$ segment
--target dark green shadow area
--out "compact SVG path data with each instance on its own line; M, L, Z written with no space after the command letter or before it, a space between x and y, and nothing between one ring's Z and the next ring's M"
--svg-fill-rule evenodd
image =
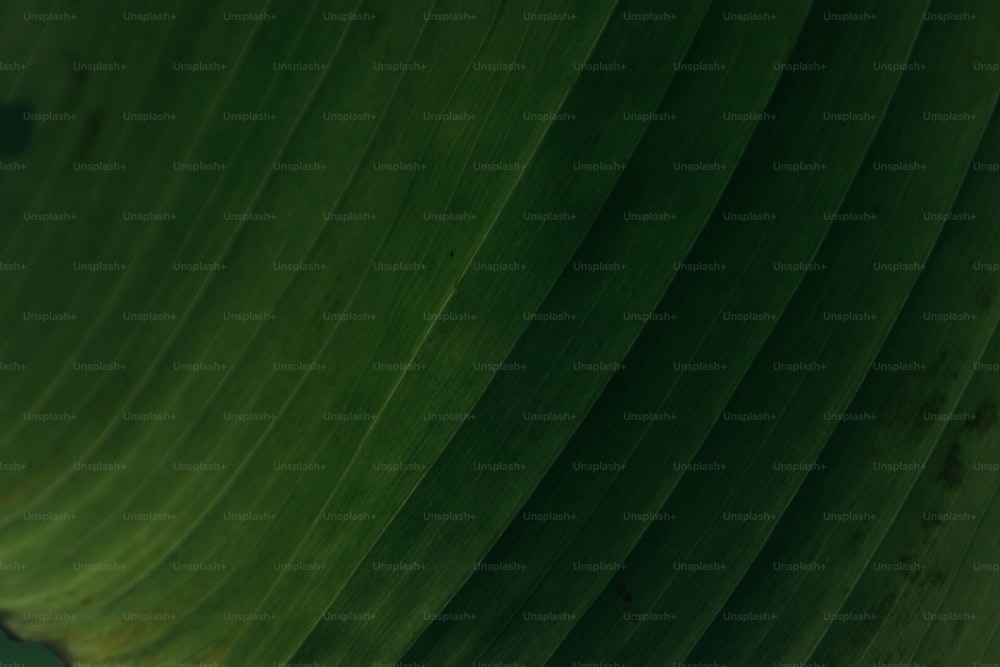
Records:
M23 153L30 143L32 131L32 124L29 119L34 107L25 102L19 101L0 105L0 154L11 155L17 155Z
M47 647L43 644L34 642L19 641L10 637L6 632L0 632L0 664L7 666L26 667L62 667L64 663Z

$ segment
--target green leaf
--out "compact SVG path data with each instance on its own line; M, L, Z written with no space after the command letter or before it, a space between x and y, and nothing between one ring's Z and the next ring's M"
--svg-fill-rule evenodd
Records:
M181 2L174 8L5 6L0 55L0 195L3 199L0 370L0 621L13 636L48 643L69 664L561 665L566 664L963 664L994 657L995 471L997 279L994 170L1000 159L994 44L1000 8L817 2L669 1L407 3L362 1L253 7Z

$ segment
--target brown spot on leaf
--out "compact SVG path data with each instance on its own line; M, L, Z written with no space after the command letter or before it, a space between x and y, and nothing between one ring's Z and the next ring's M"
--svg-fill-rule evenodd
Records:
M965 422L962 427L962 431L974 432L982 434L988 431L998 421L998 407L995 401L989 399L985 399L978 405L974 414L974 418Z
M883 621L885 615L892 607L896 600L897 595L895 591L889 590L874 607L865 610L867 613L873 615L873 619L850 624L856 628L850 635L851 645L856 649L867 649Z
M894 591L890 591L880 599L880 601L868 612L877 618L873 619L876 623L880 623L888 612L891 610L895 603L897 598L897 593Z
M950 489L955 489L961 485L964 475L964 469L960 457L961 443L956 440L950 445L944 462L937 478L944 483Z
M915 568L912 569L905 567L901 570L902 576L910 582L916 582L919 575L919 570ZM904 553L899 558L899 562L905 566L913 564L913 559L908 553Z
M927 397L921 402L913 418L916 423L926 426L931 423L926 417L926 415L933 414L938 414L942 412L944 404L944 398L943 394L937 393Z
M952 353L946 348L941 348L937 353L933 362L927 363L927 370L932 373L944 375L950 378L958 378L958 370L952 360Z

